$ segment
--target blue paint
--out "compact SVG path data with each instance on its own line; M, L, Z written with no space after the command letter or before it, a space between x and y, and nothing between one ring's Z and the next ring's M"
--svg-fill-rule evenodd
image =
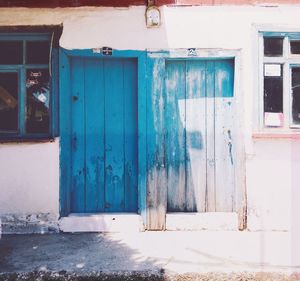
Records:
M104 212L104 203L103 199L105 195L104 190L104 166L105 162L104 141L105 128L104 119L101 113L105 112L105 95L102 86L104 83L104 76L103 61L99 61L94 59L85 59L85 75L84 79L85 91L85 109L86 107L85 115L86 153L85 157L86 165L86 194L85 198L86 202L86 212Z
M136 60L123 60L123 67L126 72L126 79L124 79L123 88L124 94L124 104L123 108L124 116L123 120L124 126L124 189L125 187L124 194L125 197L124 200L125 205L124 208L130 212L134 212L137 208L138 196L138 180L137 182L138 173L137 169L138 165L138 141L137 137L138 127L137 88L136 77L137 79L137 65Z
M202 98L232 97L234 76L233 69L234 60L221 60L189 58L176 59L175 64L182 65L185 80L189 78L189 70L202 68L202 75L199 79L204 83L192 85L190 94L175 90L174 102L166 91L165 86L167 52L161 57L151 54L147 57L146 52L113 50L113 55L110 57L95 53L91 50L61 50L61 93L65 94L60 98L61 108L60 127L61 137L61 214L66 215L71 212L137 212L141 214L148 229L165 229L165 214L167 210L167 193L168 159L173 155L170 146L175 144L175 154L172 164L176 169L185 165L186 177L185 181L188 186L189 171L192 167L186 148L182 148L175 134L179 133L185 147L188 138L190 150L205 150L205 132L193 131L186 132L185 125L179 122L180 109L174 105L180 100ZM76 94L84 91L84 106L79 109L71 104L79 103L82 97ZM205 89L210 76L212 92ZM70 189L74 184L79 186L78 192ZM73 78L76 67L81 74ZM74 127L69 120L80 122ZM222 75L221 84L214 82ZM186 207L183 210L193 210L194 206ZM184 91L187 86L178 82ZM219 85L226 91L217 91ZM173 64L170 58L167 64ZM73 101L74 92L77 99ZM80 185L83 180L84 188ZM168 104L174 107L167 108Z
M209 157L214 157L214 147L208 157L207 146L213 147L214 143L214 120L216 112L214 99L227 98L233 98L234 66L234 59L207 60L199 59L168 59L165 64L156 57L149 59L148 66L153 75L149 81L149 87L151 95L148 99L149 103L148 112L148 137L147 141L148 153L148 195L150 219L147 226L151 229L156 229L158 225L164 227L160 217L164 217L163 211L165 207L164 197L165 187L162 183L162 177L166 176L167 194L167 211L172 212L195 212L206 209L206 203L207 199L204 192L207 185L214 181L212 176L212 180L206 180L207 174L206 170L201 170L195 165L195 161L205 169ZM202 116L198 119L194 120L193 116ZM160 81L160 77L165 77L165 81ZM162 167L165 167L166 173L164 175ZM154 215L156 212L157 220L153 219ZM160 137L163 132L165 137ZM201 176L204 180L198 180ZM198 128L193 130L190 128Z
M146 52L139 52L139 55L137 56L138 70L138 98L137 96L138 105L138 161L138 211L141 215L145 226L146 225L147 217L146 209L147 203L147 188L146 190L147 182L146 174L147 164L147 146L146 144L147 126L146 112L147 108L147 96L149 93L147 87L147 83L145 78L147 73L146 72L146 58L147 60Z
M61 110L61 173L67 173L68 179L64 179L61 174L61 181L69 185L69 187L61 187L61 212L63 216L71 212L140 212L145 219L145 197L141 199L139 194L145 194L146 183L145 178L145 155L137 150L145 146L145 123L146 119L145 100L145 90L138 95L138 92L145 89L145 81L137 78L145 74L145 53L133 51L114 51L112 58L93 53L91 50L78 50L72 51L60 50L64 61L61 65L61 72L67 80L61 81L61 91L67 94L68 98L61 98L65 112ZM67 124L66 119L72 120L73 124ZM84 106L80 105L82 98ZM70 156L72 160L72 165L70 165ZM80 96L83 90L84 97Z
M215 88L215 92L214 96L216 97L220 97L225 98L233 97L234 93L234 60L218 60L214 62Z
M105 210L113 212L125 210L124 197L125 190L124 181L124 137L127 132L124 131L124 100L127 94L130 94L124 92L124 80L127 79L127 69L123 69L123 60L114 59L109 61L105 60L104 63L104 72L105 77L104 81L105 103L105 184ZM134 120L130 120L130 122L134 122Z
M165 59L161 58L148 58L147 63L147 114L147 194L147 229L154 230L158 230L165 229L165 216L167 205L167 190L166 179L165 156L164 108L164 93L165 89L164 85L165 81Z
M165 128L166 132L165 142L166 146L167 179L168 199L167 209L171 212L178 209L184 209L186 200L185 188L186 176L185 169L186 149L185 151L186 143L186 113L185 111L186 107L185 103L186 97L186 62L182 60L181 61L171 60L166 62L166 76L165 107L164 118L166 122ZM173 196L175 194L178 196Z
M85 97L86 93L84 88L85 84L84 75L85 75L84 60L81 58L76 58L71 61L72 68L71 75L71 91L72 95L71 99L71 140L72 144L71 157L71 171L72 175L71 184L71 212L82 213L86 211L85 201L86 191L85 193L86 183L86 169L85 152L86 146L85 123Z
M70 70L71 68L70 63L70 59L65 53L61 48L59 52L60 58L60 94L60 116L59 114L60 125L59 130L60 128L60 216L67 216L71 211L71 167L70 163L71 155L71 100Z
M300 39L300 33L298 32L268 32L262 31L258 33L262 34L265 37L278 37L282 38L286 36L291 39Z

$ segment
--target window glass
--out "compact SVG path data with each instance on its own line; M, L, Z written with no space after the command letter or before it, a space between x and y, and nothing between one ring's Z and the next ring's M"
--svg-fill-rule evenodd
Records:
M264 40L264 55L267 56L282 56L283 54L283 38L276 38L272 37L272 38L265 37Z
M0 41L0 64L22 64L23 62L23 42L21 41Z
M50 92L49 73L48 69L28 69L26 73L26 133L49 133L49 119L50 97Z
M26 44L26 63L29 64L48 64L49 60L49 56L50 46L48 41L42 41L38 42L34 41L27 41Z
M283 126L283 76L282 65L278 64L265 64L264 67L264 106L265 126L273 126L278 127Z
M296 67L298 68L292 68L292 115L293 123L296 124L300 124L300 68Z
M300 41L292 41L291 40L290 45L291 54L300 54Z
M0 73L0 131L14 132L18 130L18 73Z

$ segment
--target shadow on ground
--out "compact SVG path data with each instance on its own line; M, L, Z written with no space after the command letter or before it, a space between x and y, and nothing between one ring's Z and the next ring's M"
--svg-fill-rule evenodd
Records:
M208 272L178 273L168 271L168 262L163 257L164 245L158 246L154 234L150 239L137 241L134 236L126 240L132 240L132 245L121 240L118 235L109 234L83 233L79 234L14 235L4 235L0 241L0 281L6 281L20 280L24 281L35 280L43 281L44 280L63 281L67 280L84 281L104 280L109 281L133 280L146 281L190 281L194 280L217 281L248 281L252 280L259 281L270 280L289 281L300 280L300 275L296 274L260 272L222 272L218 271ZM154 251L158 256L148 255L139 251L141 241L151 243L148 247ZM202 253L197 252L194 260L188 262L196 262L200 268L205 268L205 264L201 262ZM173 253L176 268L180 266L179 261L183 262L184 256L178 252ZM175 250L182 248L173 241L169 241ZM209 255L209 259L217 258ZM230 263L225 266L230 269ZM133 248L133 243L138 248Z
M105 280L127 280L134 277L140 280L163 280L163 269L152 259L143 258L138 251L130 248L122 242L108 234L96 234L88 233L86 234L67 234L33 235L4 235L0 241L0 280L36 280L42 278L42 280L74 280L82 276L89 277L83 280L97 280L101 277Z

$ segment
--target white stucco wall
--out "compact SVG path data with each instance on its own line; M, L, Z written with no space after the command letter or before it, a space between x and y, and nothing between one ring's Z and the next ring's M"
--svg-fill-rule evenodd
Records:
M280 29L290 28L300 31L300 5L269 7L236 6L204 7L162 7L162 24L161 28L146 29L144 17L145 7L115 8L87 8L27 9L22 8L0 9L0 26L25 25L44 25L63 24L63 32L60 42L61 46L68 49L86 49L107 46L117 49L132 49L137 50L152 49L187 48L191 47L232 49L241 51L241 68L239 88L237 93L243 115L236 117L243 120L241 137L245 143L246 163L246 181L248 201L248 226L250 230L266 229L271 230L289 230L293 224L300 200L297 176L297 171L300 171L300 141L282 140L253 140L252 135L258 113L255 109L257 102L257 47L255 26L264 25ZM56 140L54 143L27 144L0 144L0 185L1 189L0 204L0 214L48 212L58 215L59 181L59 144Z

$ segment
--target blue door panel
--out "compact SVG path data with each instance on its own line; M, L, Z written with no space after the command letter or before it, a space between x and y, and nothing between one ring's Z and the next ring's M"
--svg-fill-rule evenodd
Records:
M125 210L132 212L136 211L137 207L138 195L138 190L137 181L138 173L137 169L138 165L138 155L137 150L138 144L138 140L136 136L138 130L137 93L137 86L135 81L137 76L137 72L136 61L132 60L124 60L124 68L127 72L126 79L124 79L124 93L126 93L126 97L124 99L124 132L126 132L124 135L124 182L125 192L124 190L125 198Z
M71 212L137 212L137 62L133 59L93 59L73 58L71 71L72 97L72 149L71 153L72 157L72 185Z
M124 207L124 94L123 87L124 83L123 74L123 65L121 61L117 60L105 61L105 91L106 95L105 100L105 126L106 130L105 139L105 152L106 156L105 165L105 186L106 184L105 201L106 209L110 211L121 211Z
M71 78L73 82L71 92L71 99L70 101L72 105L71 116L72 120L71 133L72 164L71 171L72 175L71 186L71 210L78 212L85 212L85 138L85 125L84 121L85 111L85 98L84 83L81 82L84 81L84 63L83 59L77 59L72 62L72 70Z
M104 212L104 203L102 198L104 198L104 166L105 162L104 145L104 129L105 131L104 116L103 112L105 108L104 103L105 98L104 89L104 82L103 61L101 61L90 59L85 59L85 75L84 79L85 93L85 106L86 110L85 117L85 128L86 146L85 144L86 177L85 212Z

